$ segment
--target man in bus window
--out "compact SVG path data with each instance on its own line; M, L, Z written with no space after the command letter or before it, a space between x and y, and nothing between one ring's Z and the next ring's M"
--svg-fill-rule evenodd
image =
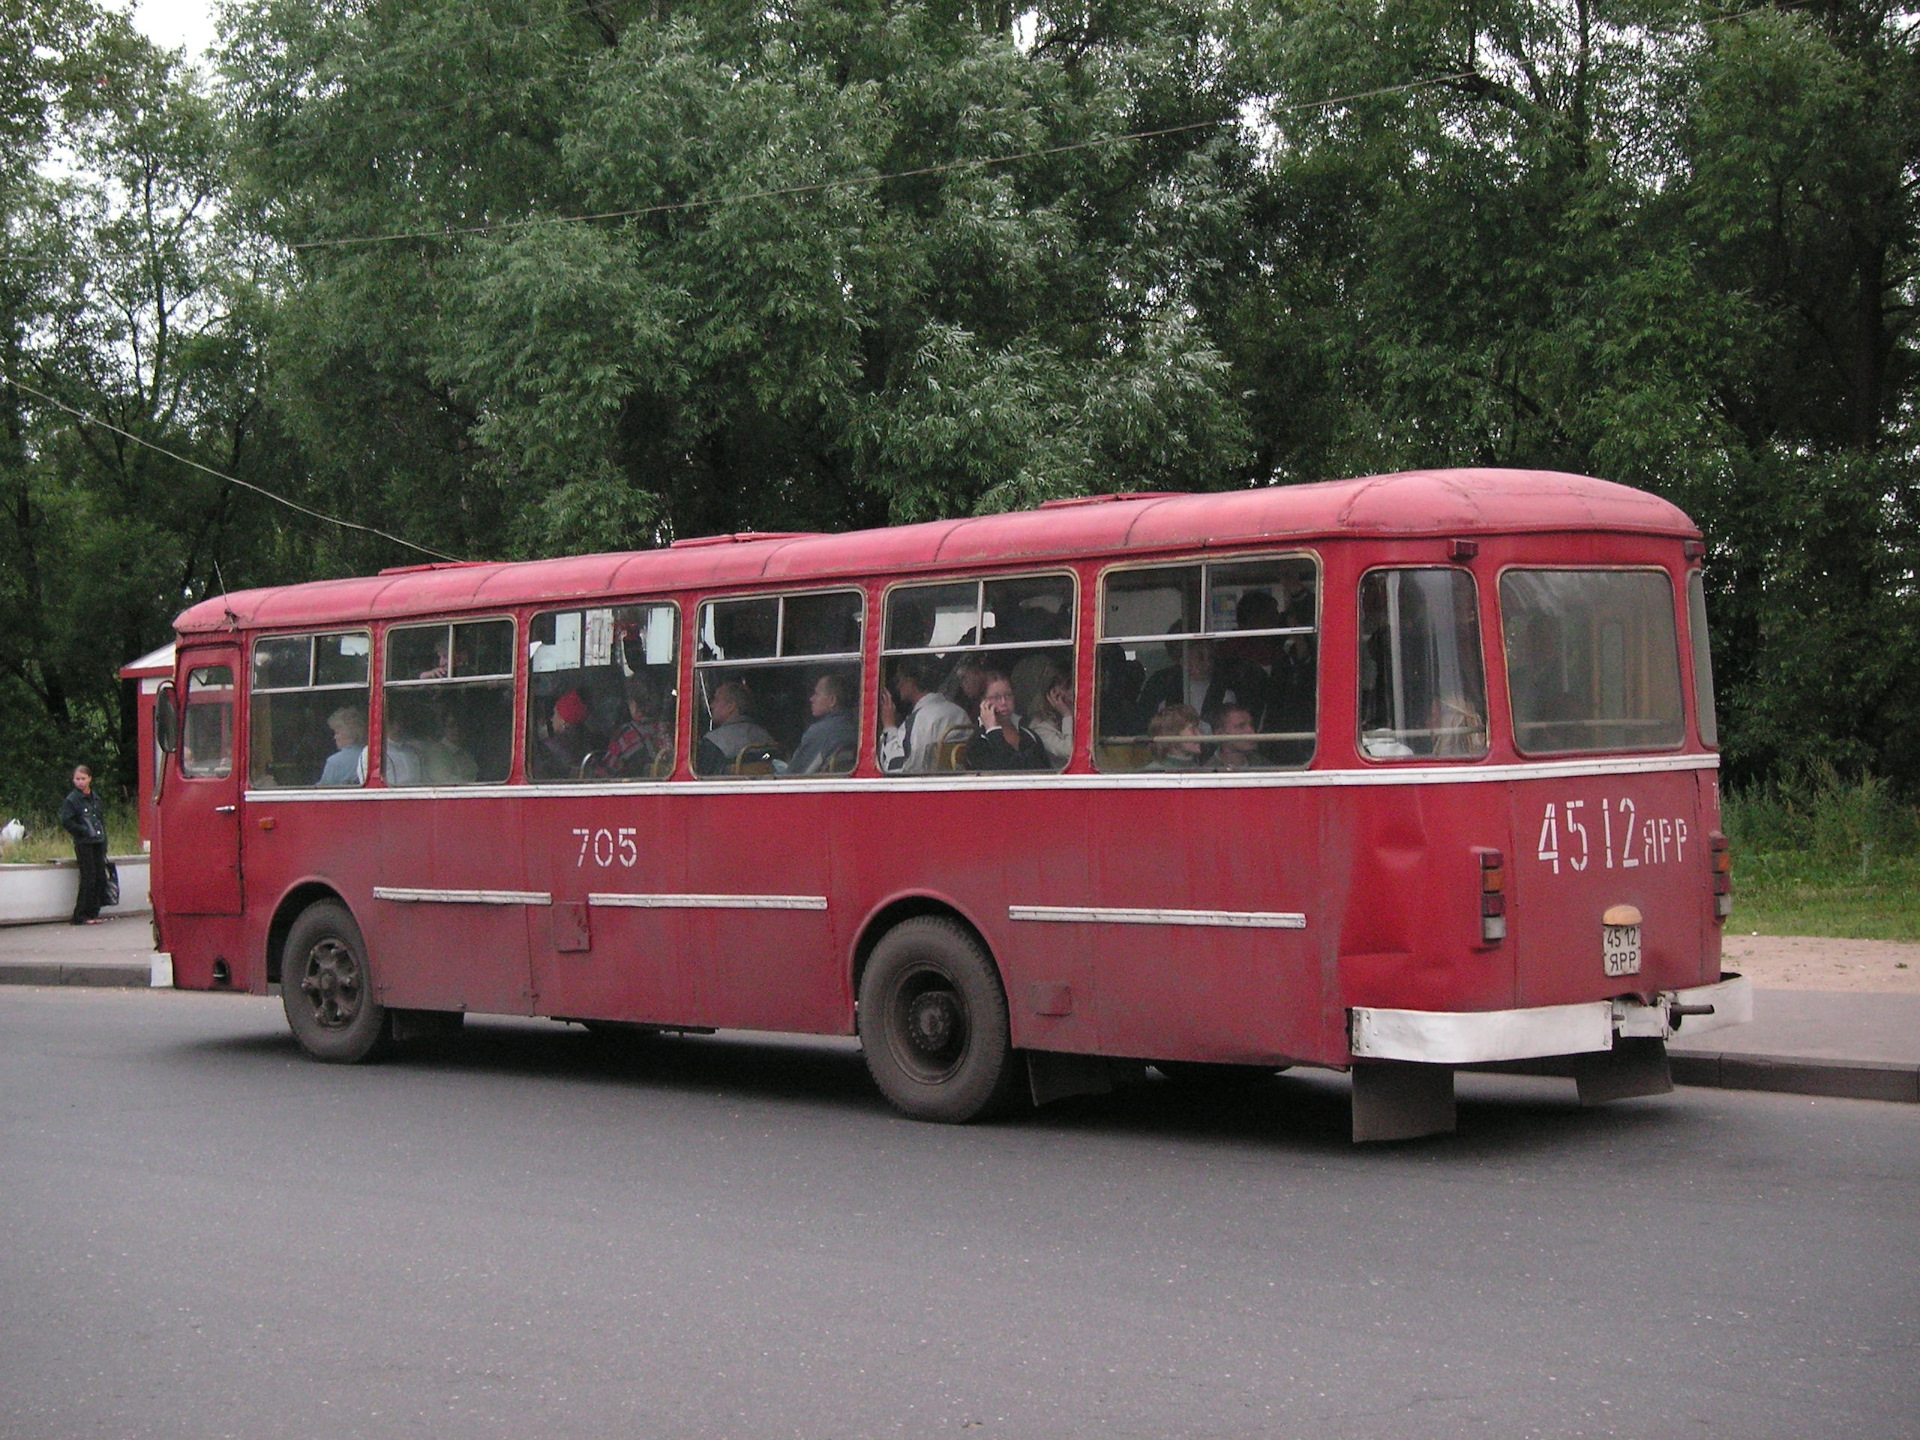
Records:
M1148 680L1140 698L1140 708L1149 718L1165 707L1178 704L1191 708L1197 715L1210 714L1229 705L1242 705L1257 714L1263 711L1265 682L1257 665L1216 656L1213 642L1190 640L1173 644L1176 662L1155 672Z
M319 786L356 786L364 782L367 727L365 711L357 706L342 706L326 718L336 747L335 753L327 758L318 782Z
M892 691L883 688L879 756L882 769L899 773L929 773L935 769L941 741L957 730L964 736L973 724L965 712L939 691L938 659L924 655L907 657L896 663Z
M709 700L710 729L701 741L695 756L695 771L703 776L728 773L744 750L773 746L773 737L751 718L751 698L744 684L736 680L727 680L716 686Z
M857 743L857 718L851 683L846 675L830 672L819 675L809 696L809 709L813 718L795 749L787 770L789 775L805 775L828 771L836 774L851 768L851 754Z
M1023 724L1014 709L1014 691L1010 678L998 672L988 671L979 712L979 731L966 745L964 756L966 768L979 771L1050 770L1052 764L1037 736Z

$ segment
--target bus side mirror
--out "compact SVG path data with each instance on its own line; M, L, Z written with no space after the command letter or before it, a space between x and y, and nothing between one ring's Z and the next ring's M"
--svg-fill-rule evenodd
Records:
M156 743L164 753L173 754L178 747L178 717L173 684L164 682L158 689L155 702L154 719L154 731Z

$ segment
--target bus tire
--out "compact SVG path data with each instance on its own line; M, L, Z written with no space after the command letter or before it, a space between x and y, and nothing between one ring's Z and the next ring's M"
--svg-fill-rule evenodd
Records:
M390 1013L376 1000L363 937L349 910L337 901L319 901L303 911L291 927L282 954L282 1000L289 1025L300 1046L315 1059L332 1063L357 1064L379 1057L391 1041Z
M1003 988L991 959L968 931L948 918L925 916L906 920L889 931L875 947L860 984L858 1030L867 1066L878 1088L897 1109L914 1119L959 1124L986 1117L1012 1104L1024 1077L1011 1046L1008 1010Z

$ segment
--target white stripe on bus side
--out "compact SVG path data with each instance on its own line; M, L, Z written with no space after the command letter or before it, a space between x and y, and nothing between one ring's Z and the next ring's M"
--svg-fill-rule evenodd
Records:
M372 894L377 899L407 903L429 903L544 906L552 904L552 895L547 892L492 890L464 890L374 886Z
M631 893L589 893L588 905L618 908L662 909L724 909L825 911L828 907L827 897L797 895Z
M1274 929L1305 929L1307 917L1302 913L1171 909L1055 906L1008 906L1009 920L1019 921L1066 922Z

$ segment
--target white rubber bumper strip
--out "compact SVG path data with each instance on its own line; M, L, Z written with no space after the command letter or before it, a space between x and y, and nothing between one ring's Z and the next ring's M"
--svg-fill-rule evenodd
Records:
M1713 1013L1685 1016L1681 1029L1688 1037L1752 1019L1751 982L1737 974L1712 985L1661 993L1653 1006L1625 1000L1483 1012L1438 1012L1359 1007L1350 1010L1350 1049L1356 1058L1459 1065L1609 1051L1615 1038L1666 1038L1672 1034L1673 1007L1713 1006Z
M1350 1009L1350 1047L1355 1058L1410 1061L1434 1064L1457 1065L1611 1050L1613 1034L1613 1006L1605 1000L1591 1003L1484 1012L1437 1012L1361 1007Z

